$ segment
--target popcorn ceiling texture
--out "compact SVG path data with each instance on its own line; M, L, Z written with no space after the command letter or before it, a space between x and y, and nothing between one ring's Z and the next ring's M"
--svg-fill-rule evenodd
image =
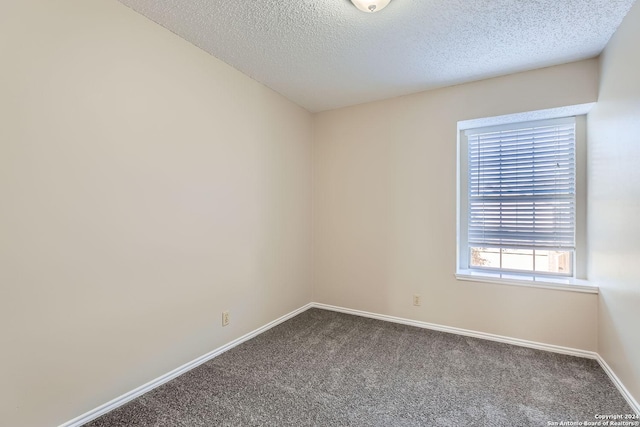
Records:
M362 13L346 0L119 0L135 10L309 110L315 112L496 76L594 57L600 53L633 4L633 0L392 0L387 8L375 14Z

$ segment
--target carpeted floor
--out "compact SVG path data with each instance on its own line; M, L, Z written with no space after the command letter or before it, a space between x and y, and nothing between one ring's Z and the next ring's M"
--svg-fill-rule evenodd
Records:
M631 414L631 410L604 372L595 361L390 323L317 309L311 309L168 383L86 425L94 427L105 426L548 426L548 422L595 421L595 414Z

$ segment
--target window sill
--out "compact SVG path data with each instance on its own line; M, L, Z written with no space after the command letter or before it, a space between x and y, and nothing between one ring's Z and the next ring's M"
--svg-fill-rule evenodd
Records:
M597 294L599 290L598 286L588 282L590 281L571 278L553 278L544 276L524 275L519 275L500 273L481 272L469 270L460 270L454 276L459 280L498 284L531 287L576 292Z

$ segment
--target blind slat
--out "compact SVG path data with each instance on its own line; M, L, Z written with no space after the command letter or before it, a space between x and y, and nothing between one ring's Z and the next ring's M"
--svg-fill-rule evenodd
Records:
M468 242L470 247L510 247L573 250L575 246L575 123L531 126L524 124L521 128L484 132L477 130L467 131L468 145L468 183L469 195Z

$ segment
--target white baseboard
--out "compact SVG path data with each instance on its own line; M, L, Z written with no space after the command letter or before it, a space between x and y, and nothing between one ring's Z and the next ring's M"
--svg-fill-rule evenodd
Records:
M220 347L181 366L143 385L108 402L59 426L60 427L78 427L95 419L115 409L140 396L202 364L254 337L299 314L311 308L313 304L309 303L279 318Z
M317 308L396 323L444 332L494 341L552 352L597 360L603 369L634 411L640 416L640 406L606 362L599 354L595 352L542 343L464 329L363 311L319 303L309 303L247 334L224 345L153 380L98 407L59 426L60 427L78 427L95 419L102 415L107 413L200 365L244 342L311 308Z
M606 362L599 354L595 352L554 345L519 339L487 333L458 328L391 316L351 309L319 303L312 303L312 307L380 320L450 333L494 341L552 352L597 360L605 372L636 414L640 415L640 406Z
M334 311L401 324L449 333L505 343L525 347L591 359L598 359L598 354L594 352L566 347L525 340L498 335L459 328L402 318L340 307L317 303L313 303L313 307Z
M625 399L629 405L635 412L640 417L640 405L634 398L624 385L616 375L612 369L602 357L599 354L597 360L602 368L607 374L615 386Z

